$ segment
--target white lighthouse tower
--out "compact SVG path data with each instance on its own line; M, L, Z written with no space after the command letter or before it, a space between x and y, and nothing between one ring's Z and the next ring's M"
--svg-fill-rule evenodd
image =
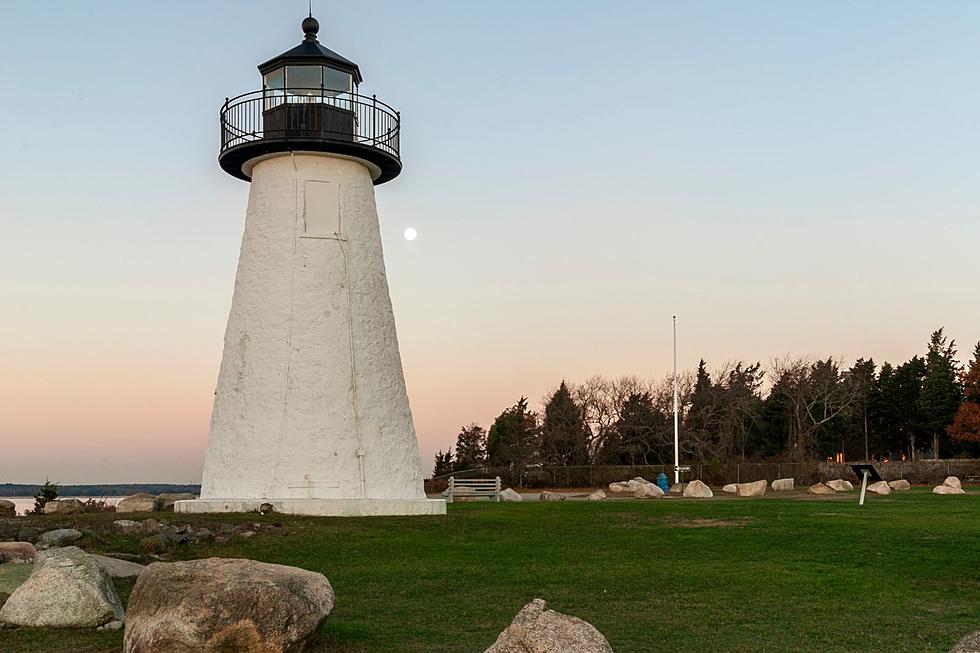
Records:
M306 37L300 45L259 66L263 89L227 100L221 108L221 167L232 176L251 182L243 239L214 404L200 500L177 502L178 512L240 512L270 504L278 512L321 515L380 515L445 514L445 502L425 498L418 447L405 386L382 251L374 187L400 174L400 114L375 97L358 94L362 79L359 66L318 43L319 23L311 16L301 23Z

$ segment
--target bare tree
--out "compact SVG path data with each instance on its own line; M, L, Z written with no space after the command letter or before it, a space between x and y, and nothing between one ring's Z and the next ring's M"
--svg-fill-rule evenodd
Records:
M846 382L846 375L841 371L839 362L833 358L814 362L804 357L797 358L788 357L774 360L771 369L772 377L775 381L771 393L785 401L787 406L788 429L786 447L788 455L801 461L812 457L816 447L817 436L821 428L850 409L857 396L854 385Z

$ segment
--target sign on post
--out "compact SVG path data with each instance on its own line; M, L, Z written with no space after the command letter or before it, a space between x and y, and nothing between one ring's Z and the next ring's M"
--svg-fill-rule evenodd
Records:
M852 464L851 468L854 473L861 481L861 491L858 505L863 506L867 487L869 480L873 483L878 482L883 480L873 464Z

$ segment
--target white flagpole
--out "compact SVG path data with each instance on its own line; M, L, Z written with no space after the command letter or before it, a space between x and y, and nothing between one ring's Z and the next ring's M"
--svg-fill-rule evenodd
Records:
M680 482L679 455L679 434L678 399L677 357L677 345L676 316L673 316L673 398L674 420L674 470L675 484Z

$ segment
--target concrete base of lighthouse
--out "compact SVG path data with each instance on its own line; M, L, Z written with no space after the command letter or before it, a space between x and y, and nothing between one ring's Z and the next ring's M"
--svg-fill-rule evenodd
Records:
M438 515L447 513L444 501L427 499L423 487L420 458L403 373L385 271L371 169L361 161L320 153L276 154L251 162L252 180L240 259L215 398L200 500L177 502L176 512L251 512L268 502L280 513L329 516Z
M447 511L446 501L442 500L428 499L405 500L393 499L384 500L376 499L200 499L179 501L175 505L175 512L184 513L239 513L258 512L262 504L271 504L274 512L285 514L340 517L445 515Z

